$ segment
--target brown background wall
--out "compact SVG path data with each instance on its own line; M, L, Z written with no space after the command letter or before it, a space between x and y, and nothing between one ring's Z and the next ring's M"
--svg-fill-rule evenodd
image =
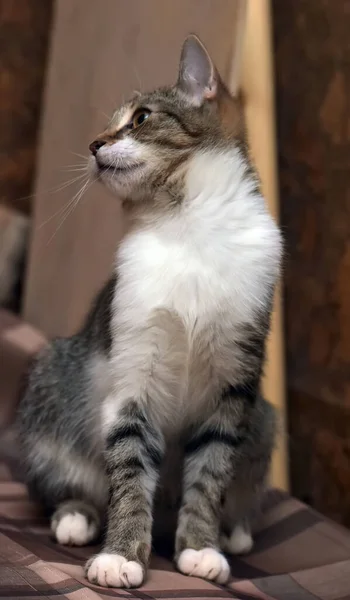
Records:
M287 255L285 275L285 310L292 488L296 494L312 502L317 508L350 526L350 35L350 0L295 0L288 2L273 0L280 183L281 220L285 230Z
M79 204L64 221L64 209L82 183L63 188L59 193L48 193L69 177L62 167L85 160L72 154L88 155L88 145L105 126L109 114L137 88L150 89L176 80L180 47L187 33L195 30L208 45L223 75L227 77L230 73L235 35L242 0L176 0L131 0L56 0L52 31L50 59L47 71L41 142L38 154L35 209L32 238L29 256L23 315L26 319L50 336L71 334L81 323L93 296L110 272L116 246L121 237L124 226L119 202L101 186L94 184L87 190Z
M41 99L50 31L52 0L0 0L0 91L1 95L0 112L0 203L8 204L28 213L31 205L29 199L23 198L30 194L35 170L36 144L41 106Z

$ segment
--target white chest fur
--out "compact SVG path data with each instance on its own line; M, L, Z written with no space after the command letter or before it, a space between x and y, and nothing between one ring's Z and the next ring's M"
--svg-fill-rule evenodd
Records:
M254 183L245 176L246 166L237 152L226 155L205 154L195 158L188 174L184 204L177 214L167 216L148 227L129 236L120 249L117 259L120 280L118 309L134 320L159 307L172 309L179 313L189 326L193 320L204 319L210 321L223 311L231 310L233 319L239 322L251 321L254 311L265 299L271 284L275 281L280 259L280 236L276 226L264 207L263 198L254 192Z
M117 254L118 286L113 308L113 327L118 341L115 347L118 376L123 382L125 397L130 393L130 386L125 384L125 370L132 365L134 375L147 358L147 344L140 344L140 330L156 310L165 309L177 314L182 321L188 340L186 360L191 371L191 341L193 330L198 333L212 330L219 321L225 321L226 337L233 339L238 325L253 322L256 310L264 306L267 301L278 274L281 250L280 233L265 208L263 198L254 190L254 184L246 174L246 165L236 149L232 153L220 155L206 154L194 158L187 176L185 198L177 213L157 220L154 224L132 233L124 241ZM135 358L135 347L140 346L139 355ZM144 366L141 385L145 385ZM203 361L201 372L206 369Z

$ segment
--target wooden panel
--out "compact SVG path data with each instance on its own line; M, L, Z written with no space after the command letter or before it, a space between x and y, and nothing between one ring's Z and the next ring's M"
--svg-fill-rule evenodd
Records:
M271 212L278 221L279 215L279 201L277 187L275 124L274 93L274 76L272 62L271 8L269 0L248 0L243 52L242 83L245 101L245 109L250 149L261 179L263 192ZM273 459L271 473L271 484L288 490L289 482L287 451L284 367L284 352L281 301L279 292L275 299L275 308L272 319L272 327L267 346L267 363L265 368L264 387L265 396L277 407L280 421L278 444Z
M80 323L92 296L105 278L111 268L114 251L122 233L123 227L118 201L97 185L88 190L82 202L49 242L57 226L57 219L53 219L43 227L40 226L66 203L72 194L68 187L58 194L50 194L46 191L58 184L61 166L79 161L71 152L87 154L88 144L100 130L106 119L101 111L107 114L136 88L149 88L175 80L180 48L186 33L196 31L208 46L221 72L227 76L231 69L232 49L235 43L235 29L238 6L245 0L146 0L56 0L51 57L48 77L36 190L37 194L33 234L24 312L26 319L49 335L64 335L72 333Z
M350 526L350 194L350 129L349 125L350 71L350 2L329 0L295 0L283 3L274 0L277 102L281 196L281 216L286 238L287 257L285 272L285 304L288 404L289 408L292 491L329 516Z
M30 213L31 207L30 196L35 168L37 135L41 105L41 100L48 44L50 32L52 1L39 2L35 0L0 0L0 51L1 55L0 76L1 97L0 102L0 180L1 184L0 195L0 202L26 213Z

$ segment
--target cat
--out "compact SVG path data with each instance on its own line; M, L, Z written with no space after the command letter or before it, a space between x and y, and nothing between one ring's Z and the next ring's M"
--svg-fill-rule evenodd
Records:
M89 169L93 177L108 187L122 202L131 227L117 249L113 275L100 293L81 331L69 339L58 339L40 353L30 373L20 405L17 422L28 487L52 513L51 528L59 544L84 545L96 540L105 527L103 549L85 565L87 580L101 586L136 587L144 581L151 550L153 519L164 502L180 504L175 539L175 559L178 569L186 575L201 577L224 584L231 574L224 552L245 553L253 547L250 519L265 486L275 437L276 421L274 409L259 392L275 284L279 274L282 251L280 230L266 209L257 176L249 158L241 104L227 90L204 45L192 34L183 45L176 85L136 96L115 112L106 129L90 145Z

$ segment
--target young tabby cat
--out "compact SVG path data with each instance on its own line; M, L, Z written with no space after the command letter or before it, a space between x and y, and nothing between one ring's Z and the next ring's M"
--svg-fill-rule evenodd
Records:
M21 403L18 424L29 486L53 512L52 529L59 544L86 545L97 537L106 517L106 532L102 551L86 563L87 579L102 586L130 587L142 584L151 552L151 533L156 491L160 502L166 497L168 482L174 487L175 472L182 474L177 493L182 495L176 534L175 559L180 572L225 583L229 576L229 565L221 551L246 552L252 547L249 519L264 486L274 440L275 422L274 409L260 396L260 381L275 285L281 261L281 240L279 230L268 213L246 150L244 127L239 103L229 95L202 43L191 35L183 46L177 85L137 96L116 111L106 129L91 145L91 172L122 199L131 221L131 229L117 250L114 275L101 292L81 332L69 339L58 339L40 354L30 374L28 386Z

